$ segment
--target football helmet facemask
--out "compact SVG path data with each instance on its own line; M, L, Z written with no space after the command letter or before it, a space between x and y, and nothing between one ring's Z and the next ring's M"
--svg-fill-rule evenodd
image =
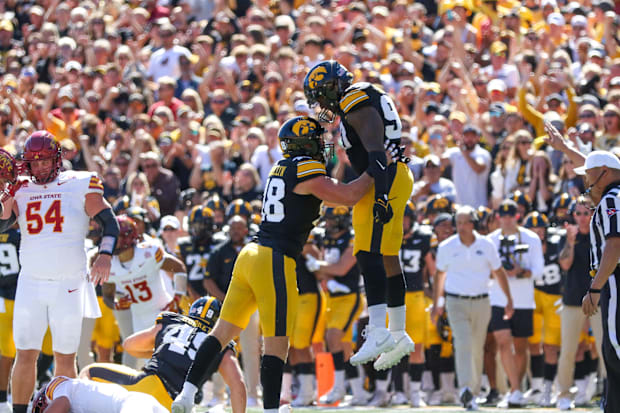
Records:
M318 104L322 109L319 115L319 120L326 122L333 122L335 115L339 113L339 102L345 91L353 82L353 74L337 61L333 60L321 62L314 66L306 75L303 83L304 93L309 105L312 107Z
M346 229L350 228L351 224L351 216L350 209L346 206L337 206L335 207L328 207L324 208L323 213L323 218L325 221L325 228L328 233L334 234Z
M209 296L203 296L194 301L190 307L188 315L191 317L197 318L204 322L211 330L214 327L216 322L219 317L221 308L221 304L215 297Z
M46 398L47 385L41 388L35 395L32 402L32 408L31 413L43 413L47 409L48 405L47 396Z
M52 134L46 131L36 131L26 140L22 157L26 170L30 175L34 183L39 184L49 183L55 179L60 171L62 165L61 152L60 146L57 142ZM53 160L51 167L45 171L39 171L35 174L32 169L32 161Z
M318 121L313 118L305 116L297 116L286 121L281 127L278 133L280 144L284 157L308 156L320 162L325 162L325 151L332 148L333 144L325 144L323 140L323 135L325 131Z
M188 216L188 232L194 241L200 241L209 240L213 233L215 227L214 220L214 212L209 207L198 205L193 207Z

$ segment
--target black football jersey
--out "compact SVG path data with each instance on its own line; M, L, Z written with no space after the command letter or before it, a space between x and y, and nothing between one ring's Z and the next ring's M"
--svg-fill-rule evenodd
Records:
M143 369L147 373L154 374L159 377L172 398L175 398L182 389L187 374L195 358L197 350L208 335L209 327L199 319L170 312L163 312L156 318L156 324L162 324L162 329L157 333L153 355ZM234 348L234 342L230 342L222 351L218 357L209 368L211 374L217 369L225 352L230 348Z
M354 128L347 123L346 119L346 115L355 110L369 105L376 109L383 120L384 128L384 133L383 140L392 140L399 143L401 135L402 125L393 100L386 93L376 86L365 82L360 82L352 85L345 92L339 103L341 145L345 148L347 154L352 166L358 174L362 174L368 167L368 154Z
M262 219L257 237L260 244L271 247L282 252L287 256L295 258L300 254L310 232L314 226L313 222L319 217L321 200L312 195L300 195L293 192L297 184L327 174L324 164L309 157L284 158L272 167L265 188L263 196Z
M20 269L19 257L20 233L19 229L11 228L7 232L0 234L0 297L5 299L14 300L17 286L17 280Z
M326 233L322 243L323 251L323 259L331 264L338 262L344 252L349 246L353 247L354 236L353 231L347 231L337 238L333 238ZM339 277L334 277L338 282L347 286L352 291L349 293L356 293L359 291L360 275L360 270L357 264L357 262L347 273L346 275ZM343 293L333 293L329 292L330 296L334 296L343 295Z
M178 240L177 254L186 265L189 283L199 296L208 295L203 285L203 282L207 266L213 246L212 244L198 244L194 243L191 237L183 237Z
M406 234L403 240L400 252L400 256L401 266L405 275L407 291L414 292L423 290L424 286L423 274L425 265L425 256L431 249L431 239L433 235L432 231L425 227L416 224L413 230L410 234Z
M562 271L559 264L559 257L561 250L560 242L562 237L558 234L553 234L548 236L546 244L546 251L544 255L544 264L545 262L542 278L535 281L535 288L546 293L559 295L561 294L562 280Z

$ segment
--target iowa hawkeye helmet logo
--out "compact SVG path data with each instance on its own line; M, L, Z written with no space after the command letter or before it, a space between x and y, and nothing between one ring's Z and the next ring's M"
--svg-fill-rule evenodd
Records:
M321 65L316 67L312 70L312 71L308 76L308 85L310 89L315 89L317 85L317 83L324 79L324 78L327 73L327 69L325 66Z
M312 121L308 119L301 119L295 123L292 127L292 131L294 132L296 136L306 136L312 134L316 131L316 124Z

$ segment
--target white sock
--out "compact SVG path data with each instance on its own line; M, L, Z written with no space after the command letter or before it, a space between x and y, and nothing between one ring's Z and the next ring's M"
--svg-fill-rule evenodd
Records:
M340 388L344 388L345 386L345 370L335 370L334 381L334 387Z
M290 401L291 399L292 374L290 373L283 373L282 379L281 394L280 398L284 401Z
M549 380L544 380L544 390L548 392L551 392L553 385L553 381Z
M404 304L403 306L393 307L387 307L387 311L389 318L389 329L391 332L400 331L404 331L406 323L406 307Z
M421 382L410 381L410 387L411 391L420 391L421 389Z
M376 383L376 388L378 391L387 392L387 391L389 384L389 380L376 380L375 385Z
M300 385L299 395L312 395L314 390L313 387L314 375L312 374L300 374L298 377Z
M533 389L542 390L543 384L543 378L541 377L534 377L536 378L532 378L531 388Z
M264 413L278 413L279 409L264 409Z
M360 395L364 393L363 381L362 377L356 377L348 380L351 387L353 394L354 397Z
M193 400L198 390L196 386L191 383L186 381L183 386L181 394L181 397L186 398L190 398Z
M368 307L369 319L369 324L373 327L385 328L385 322L387 310L387 304L377 304Z

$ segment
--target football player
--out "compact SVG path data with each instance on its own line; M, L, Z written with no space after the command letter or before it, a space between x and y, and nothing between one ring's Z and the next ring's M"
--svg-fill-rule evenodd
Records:
M323 135L324 130L317 120L307 117L294 117L283 124L278 135L285 158L273 166L267 181L263 197L262 220L256 242L249 243L241 251L234 267L232 280L223 304L222 313L214 329L201 346L180 395L175 400L172 406L173 413L189 413L193 406L194 397L206 369L221 350L222 344L227 342L245 328L251 315L258 309L264 340L264 353L261 366L261 381L263 388L263 404L265 412L277 412L279 407L282 375L289 344L288 338L292 332L298 300L295 265L295 259L300 253L319 213L321 200L334 203L349 205L355 204L368 191L372 180L367 173L348 184L341 184L326 175Z
M326 318L326 338L328 349L331 352L335 370L334 383L330 391L321 397L320 403L329 405L341 401L346 394L346 388L345 377L349 380L353 393L352 405L364 405L368 403L369 396L363 387L363 379L359 375L358 368L349 362L352 350L352 335L353 325L358 319L365 306L365 300L359 289L360 277L360 271L353 253L353 241L354 237L351 227L351 214L348 206L325 207L323 215L325 223L325 234L321 243L323 255L323 261L314 260L311 256L307 257L306 265L312 272L318 272L320 278L328 280L326 284L328 292ZM381 390L387 393L387 388Z
M178 296L184 295L186 288L187 278L184 264L176 257L165 252L161 246L148 243L138 243L138 235L135 222L130 218L122 215L117 217L120 230L118 241L114 253L109 280L103 285L102 294L104 302L109 308L113 308L117 305L116 301L122 301L131 308L133 332L142 330L148 327L157 314L169 306L176 300L169 296L164 286L159 270L163 269L174 274L175 292Z
M188 370L194 359L196 351L213 327L220 314L221 303L213 297L206 296L198 299L191 305L188 316L170 312L161 312L155 321L155 325L133 334L123 342L124 349L135 357L150 359L143 368L139 371L115 364L97 363L88 366L80 373L80 377L100 382L121 384L128 391L137 391L149 394L169 410L173 400L181 390ZM220 372L230 389L232 412L243 412L246 404L246 392L242 373L235 355L235 342L230 342L219 354L214 364L210 366L210 372L207 379L216 371Z
M100 253L90 269L90 280L96 284L105 282L109 276L111 261L119 229L110 205L103 198L103 186L96 174L88 172L61 171L61 147L48 131L36 131L26 140L22 159L28 179L12 182L3 197L0 231L4 231L17 221L21 232L20 261L21 267L14 308L14 336L17 353L12 379L13 412L25 413L34 388L35 365L48 324L53 337L55 375L76 377L75 355L80 343L82 318L99 318L100 313L93 285L88 282L88 273L84 243L89 227L89 218L96 218L103 230ZM15 169L15 163L3 162L3 169Z
M150 395L138 392L130 392L116 384L92 382L69 378L64 376L57 376L38 392L33 400L32 413L133 413L137 412L146 413L164 413L169 412Z
M561 321L559 313L559 309L561 302L562 275L559 261L561 236L557 233L548 234L549 220L545 215L536 211L527 215L524 220L524 227L531 230L537 234L541 240L544 257L544 267L542 277L534 282L534 296L536 305L533 315L533 335L529 337L530 367L532 377L531 389L524 395L529 401L544 407L551 407L552 386L557 372L558 356L561 343Z
M190 210L187 221L189 236L178 239L178 255L185 264L188 272L188 288L190 299L195 300L202 296L207 295L206 289L204 285L204 275L212 248L214 247L213 239L213 232L215 228L214 219L214 212L210 208L200 205L196 205Z
M353 208L353 226L355 233L353 253L362 271L368 304L369 319L367 339L350 361L354 365L364 364L379 357L374 364L375 369L384 370L398 363L402 357L414 350L414 343L406 332L405 281L399 261L399 254L403 233L402 219L406 203L412 193L413 177L399 150L389 160L384 148L400 145L402 125L394 103L386 93L370 83L352 83L353 74L338 62L333 60L320 62L310 70L304 80L304 93L310 105L319 105L322 110L320 117L327 120L333 120L337 114L340 118L340 138L352 166L359 175L366 171L373 177L374 185ZM385 328L386 311L389 315L389 330Z
M428 227L417 224L414 204L408 200L404 215L403 223L404 231L403 242L400 253L400 257L406 280L407 290L405 298L405 302L408 309L407 313L406 330L415 342L415 350L409 355L409 374L411 382L409 388L409 400L412 407L424 407L425 405L420 393L422 376L425 364L424 351L424 346L427 342L426 335L426 328L427 306L424 291L425 281L424 276L425 270L430 274L435 274L435 260L431 249L432 229Z

